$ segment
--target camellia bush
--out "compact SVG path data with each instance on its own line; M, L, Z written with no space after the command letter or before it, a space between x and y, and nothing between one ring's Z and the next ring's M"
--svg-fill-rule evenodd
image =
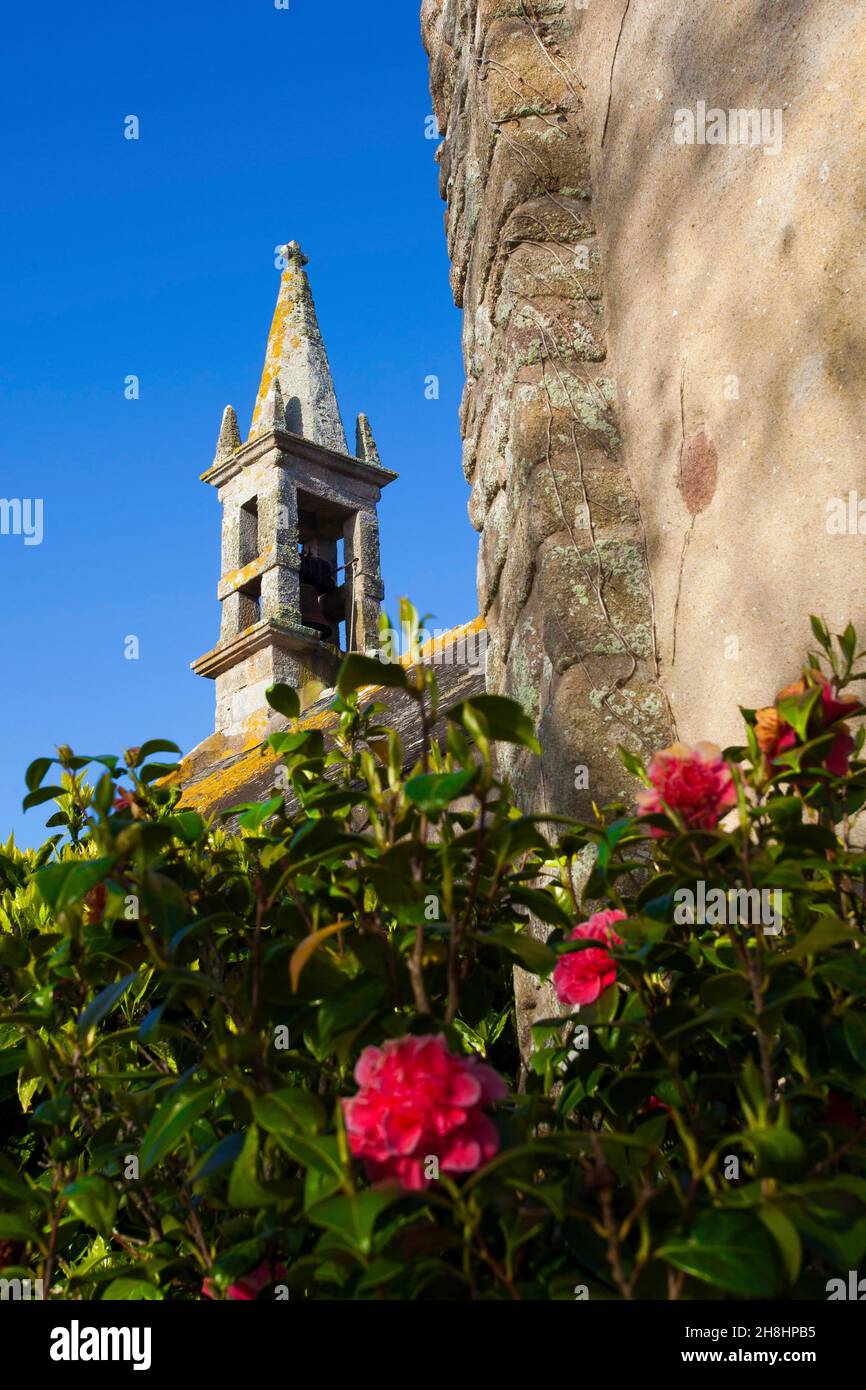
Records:
M742 747L673 746L644 763L622 753L636 780L633 804L606 808L585 823L522 815L496 770L497 742L538 751L531 722L512 701L481 695L448 711L446 740L430 737L440 715L433 670L348 657L338 677L336 738L299 724L295 692L276 686L268 696L288 727L268 740L283 770L275 795L216 823L178 805L173 745L151 741L118 757L82 758L65 747L29 766L27 806L56 801L43 849L0 851L0 1266L3 1277L41 1279L47 1299L827 1299L866 1255L866 955L864 949L866 857L856 831L866 792L855 632L834 638L814 619L816 646L801 677L765 709L746 712ZM562 1013L536 1022L528 1064L518 1053L512 977L515 964L554 981ZM358 690L375 682L414 700L424 749L411 771L382 704L365 705Z

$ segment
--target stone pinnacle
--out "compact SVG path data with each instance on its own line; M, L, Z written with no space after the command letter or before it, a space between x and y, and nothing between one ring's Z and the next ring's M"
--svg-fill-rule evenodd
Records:
M285 263L276 307L268 341L265 361L250 433L251 440L266 432L264 416L266 402L275 381L279 382L283 401L290 407L291 430L311 442L347 455L348 449L327 355L319 327L314 303L305 267L307 260L298 243L293 241L278 249Z

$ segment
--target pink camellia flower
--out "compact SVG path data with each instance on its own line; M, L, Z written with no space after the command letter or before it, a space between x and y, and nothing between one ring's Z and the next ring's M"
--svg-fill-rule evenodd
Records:
M287 1272L285 1266L281 1264L273 1265L265 1259L260 1265L240 1278L237 1283L230 1285L226 1291L225 1298L229 1300L246 1301L254 1301L264 1289L285 1279ZM213 1281L207 1277L204 1281L202 1288L203 1295L210 1299L219 1299L219 1294Z
M712 830L736 801L736 793L732 775L717 746L703 742L693 749L678 743L656 754L651 761L648 772L652 786L637 795L639 814L663 813L668 809L678 812L688 829ZM651 834L657 838L669 832L652 826Z
M443 1174L472 1172L497 1153L500 1139L492 1122L484 1112L484 1106L507 1095L507 1086L497 1072L477 1060L451 1053L441 1034L387 1040L382 1048L368 1047L361 1054L354 1073L360 1089L357 1095L342 1102L352 1154L363 1160L370 1180L396 1179L407 1191L424 1189L426 1160L435 1157Z
M623 944L622 939L613 929L613 922L625 919L626 915L622 910L606 910L592 915L589 921L579 924L571 933L570 939L594 939L603 943L602 947L592 947L561 957L554 970L554 984L559 1001L564 1004L587 1005L595 1002L616 979L616 964L606 947Z

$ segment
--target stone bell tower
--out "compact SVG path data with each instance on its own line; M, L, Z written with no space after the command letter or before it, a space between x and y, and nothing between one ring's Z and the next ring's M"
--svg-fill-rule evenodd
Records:
M248 439L242 443L234 408L225 407L214 463L201 479L216 488L222 509L222 561L218 595L222 612L219 644L192 664L193 671L216 682L216 731L229 736L243 734L267 707L264 692L269 685L282 681L299 690L304 708L333 683L343 652L377 648L379 605L384 596L380 567L377 508L382 489L398 475L382 467L367 417L358 417L355 454L350 455L305 267L308 261L295 241L279 250L285 265L267 347L264 368Z

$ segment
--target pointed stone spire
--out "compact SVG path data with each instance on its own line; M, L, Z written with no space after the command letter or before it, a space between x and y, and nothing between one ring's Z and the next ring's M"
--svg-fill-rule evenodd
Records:
M259 423L259 428L255 433L262 434L278 429L284 431L286 427L286 412L281 389L279 377L274 377L271 383L267 394L258 413ZM256 437L251 433L251 438Z
M224 410L214 461L214 465L227 461L242 445L236 413L233 406L229 405Z
M369 420L366 414L362 413L358 415L356 430L356 446L355 457L371 464L381 466L381 461L378 449L372 431Z
M251 427L250 440L274 427L265 422L265 408L275 382L280 386L282 399L289 407L288 428L308 440L345 454L348 450L327 355L317 321L315 308L305 267L308 261L296 241L278 249L285 262L278 298L268 341L265 363Z

